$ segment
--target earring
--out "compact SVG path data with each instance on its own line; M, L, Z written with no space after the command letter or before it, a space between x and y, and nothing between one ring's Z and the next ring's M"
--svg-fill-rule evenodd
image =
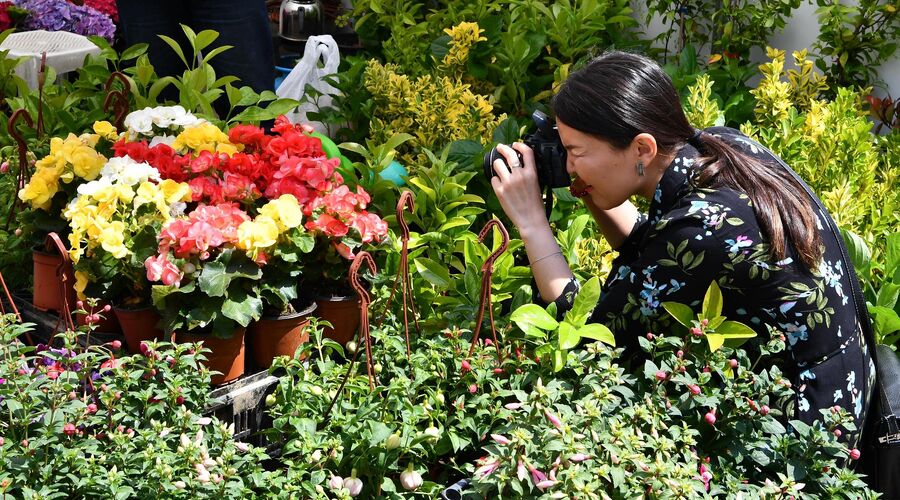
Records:
M640 176L644 176L644 165L642 161L638 161L636 165L638 175Z

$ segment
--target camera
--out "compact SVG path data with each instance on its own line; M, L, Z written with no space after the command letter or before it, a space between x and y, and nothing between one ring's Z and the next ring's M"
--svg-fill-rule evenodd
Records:
M535 132L524 136L522 141L533 150L539 183L542 188L550 188L569 187L571 180L566 168L566 151L560 140L556 124L547 115L540 111L536 111L531 115L536 127ZM494 148L484 156L483 164L484 174L488 181L497 174L492 167L494 160L499 158L506 163L504 157ZM520 164L524 164L521 153L516 151Z

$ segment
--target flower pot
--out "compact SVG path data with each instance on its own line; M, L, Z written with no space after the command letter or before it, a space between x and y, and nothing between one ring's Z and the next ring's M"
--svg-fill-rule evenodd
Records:
M206 354L207 360L204 364L212 371L219 371L222 375L214 375L211 381L213 385L220 385L238 378L244 373L245 365L245 328L239 327L235 331L231 338L223 339L208 334L186 333L176 333L175 338L177 343L188 343L203 342L203 346L212 351Z
M248 328L249 340L254 361L259 368L269 368L274 358L282 355L293 356L298 347L309 340L309 333L307 329L310 321L310 316L317 307L313 301L306 309L293 314L274 317L263 317L258 321L251 323Z
M161 318L159 312L154 308L149 306L137 309L130 309L115 307L113 310L118 321L125 339L128 350L132 353L140 353L140 345L142 341L153 340L163 340L165 337L163 330L159 329L157 325Z
M68 261L64 261L63 257L57 253L52 253L34 249L33 254L33 304L37 309L45 311L51 310L59 312L63 310L62 296L61 292L63 285L57 273L61 266L65 266L64 271L66 277L65 288L65 293L69 308L73 308L77 299L74 288L74 273Z
M104 313L102 310L107 303L103 301L98 301L97 305L93 308L93 313L102 316L101 320L94 325L96 326L94 333L102 332L103 333L121 333L121 327L114 309ZM87 324L86 320L87 314L76 313L76 325L83 326ZM85 309L88 313L92 313L87 304L84 304Z
M348 296L318 296L315 301L317 306L316 315L319 319L328 321L332 324L332 328L324 327L323 332L324 336L344 345L354 338L357 329L360 323L360 299L356 294Z

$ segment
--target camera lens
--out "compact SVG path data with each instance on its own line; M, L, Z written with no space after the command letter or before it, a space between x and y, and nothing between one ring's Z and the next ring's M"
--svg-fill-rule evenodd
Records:
M497 175L493 167L494 160L500 159L508 168L509 166L504 156L498 152L496 148L492 148L489 152L485 154L483 161L483 168L485 177L489 182L492 177ZM519 162L519 166L524 166L524 161L523 156L517 151L515 151Z

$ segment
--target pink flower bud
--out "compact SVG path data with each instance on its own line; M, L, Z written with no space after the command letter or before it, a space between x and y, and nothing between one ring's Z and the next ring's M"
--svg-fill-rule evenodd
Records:
M842 431L839 429L834 429L833 433L835 437L839 437L838 438L842 435Z
M678 350L676 353L676 355L678 359L682 359L684 355L684 354L683 350Z
M655 376L657 380L662 381L666 380L667 376L666 372L662 370L660 370L656 372Z
M701 329L697 327L692 327L690 330L691 333L695 336L699 336L703 333Z
M3 161L5 162L0 163L0 173L4 174L8 172L9 168L9 164L8 161Z
M504 373L504 371L503 369L498 367L499 368L494 368L493 373L498 375Z
M102 311L107 313L111 310L111 306L108 304L103 307Z
M860 458L861 454L860 450L854 448L850 450L849 451L849 456L851 460L857 460Z
M549 410L545 409L544 412L546 417L551 423L555 427L559 430L563 430L563 425L560 419L556 416L552 414Z
M351 497L355 497L359 495L362 489L363 485L362 481L355 477L345 478L343 485L348 491Z
M572 462L576 463L584 461L590 458L590 456L585 454L578 453L573 455L568 458L569 461Z
M79 309L84 309L84 305L83 301L79 300L76 303L76 307Z
M330 489L335 490L339 490L343 488L344 484L344 479L339 476L331 476L328 484Z
M690 386L689 384L689 391L695 396L700 394L701 390L700 386L695 384L691 384Z
M63 427L63 433L69 436L76 434L77 430L76 426L74 424L70 423L65 423Z
M652 341L655 337L655 335L651 332L647 332L646 335L647 340L651 340Z
M511 443L511 441L506 437L502 435L498 434L491 434L491 438L496 442L501 445L507 445Z
M715 414L712 410L708 412L707 412L704 417L705 421L710 425L714 425L715 424L717 419Z
M556 484L556 481L548 479L547 479L536 484L535 486L542 491L544 491L549 488Z
M477 384L471 384L468 389L471 394L473 394L477 393L478 389L478 388Z
M401 473L400 478L401 485L408 491L413 491L419 488L423 484L423 479L419 473L412 469L412 464L405 471Z
M86 409L87 413L92 414L96 413L98 408L97 409L97 404L91 403L87 405Z
M735 359L730 359L729 362L731 368L734 369L738 367L738 361Z
M516 410L522 407L522 403L518 403L514 402L515 403L509 403L504 406L506 409L511 410Z
M121 349L122 344L121 341L117 340L115 340L110 343L111 347L113 350L117 350Z
M768 414L770 410L770 409L767 405L763 405L759 410L759 413L764 416Z
M706 318L704 318L700 320L700 324L704 327L708 326L709 322L710 321Z
M470 371L471 371L471 366L468 360L462 360L461 365L461 372L464 374Z

